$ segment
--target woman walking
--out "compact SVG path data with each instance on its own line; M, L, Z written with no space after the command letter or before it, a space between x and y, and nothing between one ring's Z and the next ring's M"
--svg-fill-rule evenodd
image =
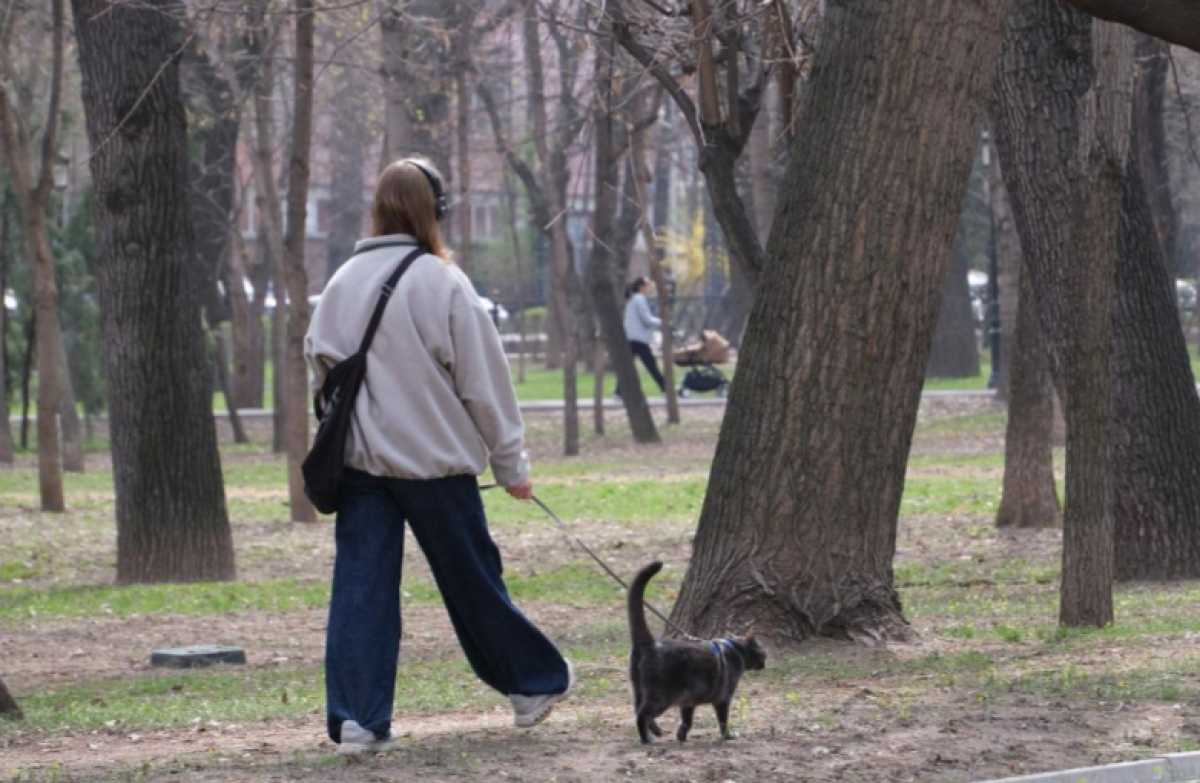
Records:
M655 331L661 328L663 322L652 313L646 296L651 284L647 277L639 276L626 289L626 304L624 312L624 331L634 356L639 358L659 387L661 391L665 391L665 382L650 346L650 342ZM617 397L621 395L619 381L615 393Z
M367 354L367 375L355 403L336 523L336 550L326 644L327 731L341 754L388 748L401 627L399 593L406 522L426 557L468 661L479 679L510 698L517 727L538 724L573 685L573 671L552 642L513 605L502 579L500 553L489 534L476 478L489 464L498 483L518 500L532 497L522 424L503 347L491 318L464 273L450 262L438 224L447 207L440 175L426 160L406 159L391 164L381 173L372 208L373 236L359 241L351 258L330 279L313 314L304 348L317 390L331 367L357 350L384 282L406 255L423 249L397 283Z

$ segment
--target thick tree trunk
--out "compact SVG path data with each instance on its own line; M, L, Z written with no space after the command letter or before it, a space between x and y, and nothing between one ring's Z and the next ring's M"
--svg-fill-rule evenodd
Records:
M0 678L0 717L3 717L15 720L22 720L24 716L19 706L8 690L2 678Z
M1172 200L1167 156L1168 148L1164 113L1168 71L1170 66L1170 49L1166 42L1142 34L1136 34L1137 74L1135 80L1133 120L1134 124L1133 150L1153 227L1153 238L1159 245L1168 275L1172 279L1177 276L1174 269L1178 216Z
M234 557L209 394L210 378L200 318L187 185L186 126L175 56L180 51L182 5L166 1L137 5L96 0L72 0L95 191L96 223L107 227L97 235L97 282L103 318L117 524L117 579L120 583L228 579L234 577Z
M672 619L701 636L755 623L779 636L802 638L817 634L872 640L907 636L892 570L901 493L934 322L976 138L975 133L1000 42L1001 10L995 3L921 0L898 4L876 1L831 5L805 98L804 128L797 133L734 385L722 428L690 565ZM912 122L920 125L920 135L893 131Z
M308 382L303 343L309 324L308 279L305 264L305 246L313 108L314 70L314 19L313 0L297 0L295 23L296 56L293 77L294 100L287 200L287 230L282 268L288 296L283 387L285 396L289 504L293 521L310 522L316 520L316 511L304 492L304 480L301 467L309 447Z
M1053 467L1054 392L1030 275L1019 271L1020 293L1018 298L1014 339L1009 344L1008 414L1005 445L1005 461L1001 500L996 519L997 527L1038 528L1059 526L1060 509Z
M1112 620L1113 537L1112 485L1110 465L1112 394L1112 325L1118 258L1117 236L1124 157L1130 143L1131 41L1119 28L1099 23L1052 0L1016 0L997 83L996 137L1027 265L1033 283L1053 375L1065 401L1067 441L1062 593L1059 620L1067 625L1102 625Z
M980 363L967 277L968 267L966 254L955 249L943 286L940 310L926 369L926 378L957 378L974 377L980 374Z
M1122 184L1122 209L1120 221L1120 258L1114 352L1115 437L1113 447L1115 542L1117 580L1200 578L1200 408L1174 295L1174 287L1157 244L1136 158L1132 154ZM1135 129L1133 147L1139 143Z

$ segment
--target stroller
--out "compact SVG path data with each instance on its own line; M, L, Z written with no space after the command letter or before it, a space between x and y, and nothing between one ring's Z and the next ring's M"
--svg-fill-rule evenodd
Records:
M724 397L728 392L729 382L721 370L714 365L729 361L729 342L714 330L701 330L700 339L672 352L675 365L690 368L684 377L678 391L679 397L687 397L692 392L704 392L715 391L718 397Z

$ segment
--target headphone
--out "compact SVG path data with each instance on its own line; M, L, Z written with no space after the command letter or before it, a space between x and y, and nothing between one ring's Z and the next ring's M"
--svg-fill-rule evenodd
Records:
M438 176L430 169L426 166L412 159L405 159L406 162L416 167L425 177L429 183L434 196L434 201L435 219L440 222L444 218L448 211L448 205L444 189Z

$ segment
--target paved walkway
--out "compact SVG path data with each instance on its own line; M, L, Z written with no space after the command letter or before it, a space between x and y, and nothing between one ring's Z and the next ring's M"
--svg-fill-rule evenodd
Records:
M1169 754L1140 761L1043 773L988 781L983 783L1200 783L1200 751L1191 753Z

